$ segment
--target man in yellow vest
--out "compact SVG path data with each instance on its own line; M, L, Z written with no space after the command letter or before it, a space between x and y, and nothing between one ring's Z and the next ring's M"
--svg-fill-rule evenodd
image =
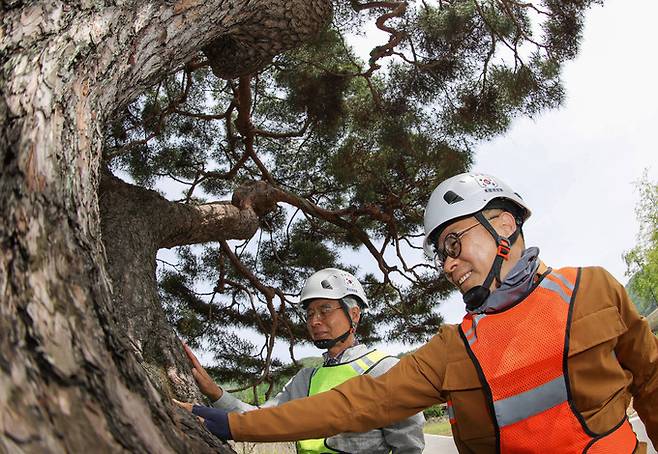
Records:
M537 247L526 248L522 226L532 213L518 193L494 176L468 172L447 179L433 191L425 212L425 251L433 258L440 273L462 293L468 313L460 325L445 325L429 342L380 377L360 376L322 394L247 414L198 411L216 436L253 441L276 441L321 436L348 431L358 431L389 424L436 403L447 402L455 442L460 453L492 454L497 453L646 453L647 445L638 441L625 415L631 399L654 447L658 447L658 340L631 302L623 287L604 269L597 267L551 269L540 261Z
M363 311L367 306L367 298L359 281L350 273L334 268L328 268L317 272L308 278L301 293L300 304L306 315L307 328L315 346L326 351L323 355L324 361L322 366L315 368L303 368L284 386L281 392L263 404L262 408L277 406L288 401L317 394L328 390L352 378L365 374L376 377L386 372L398 362L397 358L387 355L379 350L367 347L356 340L355 333ZM326 439L320 438L297 441L297 452L309 454L342 452L355 453L378 453L421 454L424 447L423 425L425 421L421 412L401 421L360 433L339 434ZM201 390L213 403L213 407L229 412L253 411L256 407L243 402L226 392L212 380L189 348L184 347L194 367L192 372Z

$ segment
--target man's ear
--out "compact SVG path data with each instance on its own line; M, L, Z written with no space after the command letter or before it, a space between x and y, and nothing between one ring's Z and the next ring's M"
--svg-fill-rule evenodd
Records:
M495 223L496 229L500 235L509 238L519 227L516 222L514 215L507 211L503 211L494 221L499 221Z
M361 309L357 306L350 308L350 315L352 320L352 324L357 326L360 321L361 315Z

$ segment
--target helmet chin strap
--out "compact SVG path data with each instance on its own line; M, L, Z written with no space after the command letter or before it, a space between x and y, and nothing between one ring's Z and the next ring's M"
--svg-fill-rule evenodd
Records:
M482 213L478 212L474 216L493 237L497 246L497 252L489 272L482 285L476 286L470 289L463 295L463 299L466 305L467 311L475 311L482 306L491 293L490 288L495 278L497 288L501 285L501 279L500 274L503 261L508 260L511 248L515 242L519 235L520 229L518 229L508 238L499 235Z
M318 348L327 350L335 346L336 344L344 342L349 336L352 332L352 328L349 328L346 332L339 336L333 339L327 339L313 340L313 344Z
M347 304L341 299L340 303L343 310L350 323L350 328L346 332L339 336L335 338L331 339L326 339L314 340L313 344L318 348L327 350L333 347L338 343L342 343L348 338L351 333L355 332L357 324L351 318Z

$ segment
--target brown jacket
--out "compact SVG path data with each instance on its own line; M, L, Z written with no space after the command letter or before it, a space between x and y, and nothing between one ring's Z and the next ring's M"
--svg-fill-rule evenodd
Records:
M452 428L455 442L461 453L496 453L496 443L493 424L476 370L465 349L456 325L446 325L426 344L414 353L405 357L387 373L376 379L366 376L355 378L332 390L309 398L296 400L274 408L240 414L229 413L230 431L237 441L280 441L322 437L348 431L363 432L410 416L434 404L452 400L456 423ZM634 406L645 425L654 447L658 448L658 339L651 332L645 319L638 314L622 286L602 268L584 268L575 299L568 360L569 376L575 407L582 414L591 430L598 433L607 431L620 421L633 396ZM641 445L636 452L645 452Z

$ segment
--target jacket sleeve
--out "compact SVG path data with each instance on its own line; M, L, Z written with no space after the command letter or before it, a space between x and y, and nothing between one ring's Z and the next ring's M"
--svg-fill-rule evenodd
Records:
M280 405L293 399L303 397L308 395L308 385L313 368L304 368L291 378L277 395L265 402L260 408L273 407ZM244 402L227 392L224 392L222 396L211 405L216 408L222 409L228 412L242 412L251 411L259 408L259 407Z
M633 397L633 406L646 427L648 435L656 449L658 449L658 389L658 338L652 333L647 320L638 313L622 285L617 282L610 274L603 270L605 276L617 302L620 315L627 329L618 339L615 353L621 366L632 373L632 382L630 386L630 390Z
M413 354L406 356L394 367L378 378L367 375L356 377L331 390L307 398L294 400L277 407L242 413L229 413L230 429L235 441L291 441L303 439L328 437L343 432L362 432L391 425L396 422L409 417L436 403L442 402L440 393L444 375L447 351L443 337L440 332L427 344Z
M423 431L425 419L422 412L385 427L381 429L386 444L390 447L393 454L421 454L425 446L425 441ZM388 357L375 366L370 373L373 377L377 377L385 373L397 364L399 360L393 357Z

